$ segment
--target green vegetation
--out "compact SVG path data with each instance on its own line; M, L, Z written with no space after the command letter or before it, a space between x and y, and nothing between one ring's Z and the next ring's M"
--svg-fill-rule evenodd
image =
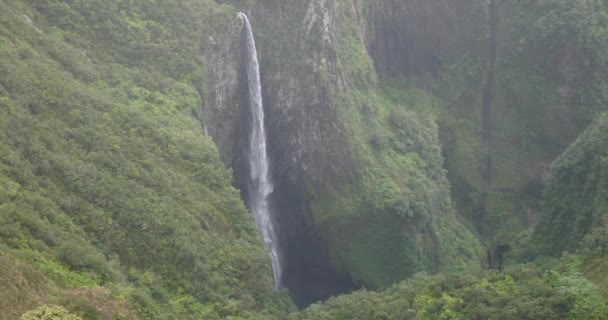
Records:
M256 38L262 53L262 68L269 79L296 79L297 89L286 86L287 80L276 83L269 80L266 86L278 92L270 94L271 121L294 121L293 125L311 137L323 137L308 145L310 137L304 138L303 146L295 146L287 139L284 153L304 156L290 174L303 198L307 199L316 228L327 243L332 264L339 271L351 276L356 283L371 288L385 288L420 271L459 270L478 267L482 251L478 239L457 218L449 197L449 185L446 178L436 122L432 110L438 107L436 99L418 89L399 91L379 85L373 61L361 36L365 2L355 0L352 5L322 4L315 1L282 1L264 18L256 20L253 27L260 36ZM282 99L287 91L296 98L287 101ZM313 120L306 110L315 110ZM272 20L270 14L282 17ZM303 25L292 21L306 21ZM307 172L301 167L311 167Z
M435 23L415 31L436 33L450 44L442 61L393 78L377 73L367 45L365 20L371 10L366 1L226 0L149 1L145 0L0 0L0 319L597 319L608 319L608 115L599 116L608 104L608 8L605 0L500 1L500 39L492 127L493 182L487 194L482 194L480 171L480 105L487 66L485 1L456 1L453 10L471 5L471 16L436 21L458 22L467 35L447 40ZM268 18L254 22L269 99L276 104L271 121L289 120L290 133L310 132L299 166L289 177L297 187L319 235L327 244L332 266L365 289L321 302L296 312L286 290L274 291L267 252L213 141L204 136L199 122L205 79L200 56L203 43L233 21L236 9L256 6L253 14ZM483 271L483 247L498 244L511 245L504 271ZM403 6L411 10L423 3L411 0ZM486 211L478 213L485 196ZM279 103L286 97L299 103Z
M350 92L338 97L341 119L348 129L356 160L361 168L352 187L338 197L345 200L339 201L340 208L313 207L316 221L327 228L341 228L342 232L332 232L327 236L331 244L335 244L335 257L347 256L345 260L346 268L352 272L354 278L370 288L384 287L421 271L446 270L462 270L478 266L482 249L474 235L457 221L449 197L449 192L439 145L436 125L428 110L433 108L433 100L419 98L422 93L415 91L406 94L409 98L399 102L383 96L378 96L373 92ZM329 193L321 197L320 204L332 203L333 194ZM427 112L416 113L411 110L422 109ZM373 113L376 117L366 116L367 112ZM368 104L371 111L364 110ZM411 102L406 106L403 102Z
M83 319L70 313L62 307L58 306L47 306L45 305L34 310L26 313L22 315L19 319L22 320L81 320Z
M401 3L385 0L376 5L392 31L404 35L399 39L387 38L378 41L404 41L390 48L391 52L380 52L375 63L383 66L385 56L403 57L390 62L397 65L379 68L386 73L378 75L387 94L404 102L415 88L423 89L435 102L424 111L436 114L455 209L489 243L497 244L511 242L516 235L538 221L542 208L543 185L550 163L564 150L601 110L606 110L607 75L606 70L606 3L601 0L584 0L567 3L552 0L527 2L506 0L498 1L498 55L496 63L495 95L492 101L490 126L492 130L490 154L492 161L490 190L483 191L481 172L483 156L481 114L483 86L487 79L489 22L487 1L457 1L445 12L439 6L412 0ZM424 15L426 10L435 17L427 22L410 12ZM435 55L438 67L429 66L428 55Z
M544 210L542 219L535 229L530 241L526 245L529 249L523 251L523 257L530 259L544 255L558 256L565 252L575 253L574 257L578 260L578 266L585 276L599 286L604 294L608 294L608 284L605 271L608 264L607 244L608 240L608 174L608 120L607 116L600 116L553 164L551 178L548 182L544 199Z
M579 274L560 273L553 271L542 272L531 265L518 265L510 268L503 273L487 272L479 275L455 274L433 276L419 275L382 292L359 291L349 295L332 298L323 303L313 305L289 318L310 320L323 319L551 319L592 319L599 320L608 318L608 307L596 288Z
M553 163L551 180L548 182L544 201L544 216L535 231L535 236L542 246L542 253L555 255L559 255L564 251L573 251L578 248L582 239L591 232L594 226L600 226L608 211L608 135L608 121L606 117L601 117L588 129ZM593 252L596 246L591 239L586 243Z
M10 320L39 303L60 304L85 319L101 319L105 306L124 305L125 312L149 319L222 318L262 312L272 318L265 306L280 298L272 289L269 262L252 220L231 184L232 176L221 162L215 146L203 135L199 122L191 116L198 113L201 70L198 61L199 42L192 41L221 21L225 9L211 2L192 1L178 5L150 5L145 1L115 2L103 7L96 1L1 1L0 6L0 148L0 248L9 263L6 267L28 265L16 278L39 290L23 293L27 298L1 310ZM84 297L76 300L71 295L81 289Z
M580 248L577 252L580 259L579 263L580 267L587 278L600 287L604 296L608 296L608 279L606 276L605 271L608 266L608 215L604 215L602 220L598 221L581 243Z

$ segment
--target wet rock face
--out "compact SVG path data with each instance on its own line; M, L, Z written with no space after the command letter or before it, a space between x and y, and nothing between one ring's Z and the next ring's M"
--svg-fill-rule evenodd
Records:
M332 16L334 1L315 0L306 5L267 1L261 1L251 14L251 19L261 62L261 73L269 156L276 189L271 196L272 204L278 213L279 233L281 248L285 255L283 281L298 304L305 305L353 289L352 282L348 276L335 271L331 264L325 241L317 231L309 210L310 192L304 187L312 188L347 175L351 161L331 104L328 83L342 86L331 38L335 33ZM248 171L245 154L248 141L248 129L246 90L242 68L241 21L236 17L208 41L202 51L206 74L206 91L202 111L210 135L218 146L225 164L233 168L236 182L245 200L244 178ZM331 81L319 82L322 76L332 77ZM300 19L301 23L294 23L293 19ZM297 39L301 34L305 39ZM327 2L333 3L329 8Z
M440 45L445 38L442 33L449 27L439 22L423 23L428 18L434 22L446 20L439 14L431 19L430 11L445 12L453 9L445 0L425 5L418 0L405 2L386 0L369 4L358 1L348 2L323 0L293 1L263 0L257 2L250 14L259 53L267 131L274 174L291 183L305 183L320 186L349 179L357 166L349 146L345 131L337 116L334 95L357 86L352 77L346 74L337 53L342 32L356 33L360 47L368 47L379 69L406 74L415 66L427 70L437 67L440 59ZM206 69L206 92L203 110L210 134L219 147L224 162L236 170L240 165L247 125L241 77L240 34L242 24L236 16L221 32L207 42L203 52Z
M232 167L239 166L241 155L246 139L241 139L248 133L243 126L246 115L246 100L243 99L243 95L247 89L243 82L244 78L241 61L242 41L241 37L243 22L235 15L231 21L227 21L225 26L206 41L202 50L202 54L205 70L204 98L202 106L202 116L209 134L218 146L222 159L226 165Z
M314 184L323 184L345 175L352 165L348 163L351 158L335 114L331 99L332 91L342 88L345 82L340 75L336 52L333 47L333 38L336 34L336 13L340 3L336 1L315 0L304 4L291 1L269 1L259 1L253 12L254 19L259 22L259 30L275 30L272 36L260 35L259 40L259 51L261 56L263 91L268 118L267 123L270 144L269 149L273 156L276 175L286 177L293 182L304 179L309 180Z
M330 190L338 190L345 185L356 185L355 179L365 168L354 149L362 144L349 135L349 115L339 114L349 109L341 106L346 96L358 90L374 91L377 80L368 51L372 53L378 69L407 75L416 65L426 71L433 70L437 62L430 52L441 51L443 36L422 38L437 31L424 26L409 31L410 38L403 40L398 36L403 32L401 23L405 21L411 25L420 25L430 10L441 4L450 7L445 0L425 6L421 0L409 1L404 4L391 0L380 1L378 5L363 1L301 0L258 0L249 15L255 36L259 56L269 157L275 186L271 201L276 208L281 249L284 253L284 283L297 303L303 305L355 289L345 252L349 249L342 244L336 244L336 234L347 231L357 233L349 216L340 225L339 219L323 222L315 220L312 213L318 199L336 200L325 194ZM246 101L243 97L246 87L242 80L239 33L241 24L235 19L202 50L207 72L206 93L203 108L210 134L218 146L224 162L233 168L237 186L241 186L247 171L244 154L247 144L248 126ZM433 227L430 223L421 230L396 228L395 235L400 238L402 234L420 235L429 245L436 244ZM434 248L423 248L421 255L438 269L440 263L434 260ZM354 52L362 56L360 65L353 67L345 56ZM426 14L408 12L408 6L420 5ZM371 214L362 209L359 223ZM404 64L399 60L403 55L412 57ZM354 105L349 112L362 112ZM425 35L416 35L421 30L426 31ZM371 111L366 117L377 117ZM396 12L391 12L391 6L396 6ZM353 192L352 197L362 196ZM333 217L341 217L338 211ZM369 248L363 245L361 251Z
M437 74L447 59L459 51L468 50L475 40L473 35L479 34L473 31L483 23L467 20L476 16L483 18L484 7L480 5L480 1L468 0L440 0L436 1L416 0L381 0L370 3L367 9L367 42L369 51L374 60L376 70L381 76L390 78L412 76L426 73ZM454 30L463 30L455 33Z
M344 143L341 129L335 115L330 97L333 91L343 88L348 80L341 75L333 45L337 27L335 22L340 6L338 1L315 0L308 3L290 3L268 0L257 3L251 14L251 20L258 45L269 143L269 152L273 154L276 174L289 177L292 182L303 176L318 184L349 173L352 158ZM246 130L246 103L242 79L241 36L242 23L235 15L234 19L207 41L202 51L206 74L204 101L202 106L203 116L211 136L219 148L224 162L231 167L239 166Z
M280 214L278 218L285 266L283 280L295 302L303 306L355 288L347 273L337 271L332 264L324 235L320 233L311 214L310 204L316 193L324 186L347 178L352 172L353 160L333 106L332 92L345 86L346 81L341 77L333 42L338 28L336 20L340 5L338 1L315 0L309 1L279 1L267 0L258 2L252 13L253 20L257 22L263 94L267 118L268 144L275 182L274 202ZM272 29L273 36L264 35Z

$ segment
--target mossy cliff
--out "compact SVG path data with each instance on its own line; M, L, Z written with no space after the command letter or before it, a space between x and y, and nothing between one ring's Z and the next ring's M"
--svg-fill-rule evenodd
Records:
M606 118L598 116L608 105L608 10L605 0L541 1L495 0L185 0L181 1L117 0L0 0L0 319L32 318L46 309L87 319L167 319L490 318L543 318L606 319L605 297L580 274L607 291L606 156ZM378 292L358 291L296 313L286 290L273 291L269 258L244 202L249 119L242 56L242 23L236 12L248 13L258 43L270 157L275 186L272 201L278 215L286 284L294 301L300 305L359 288L389 288ZM537 261L538 265L504 266L497 250L490 250L490 266L505 270L481 272L484 246L504 249L512 245L512 257ZM540 219L537 230L511 238Z
M565 251L573 252L580 247L581 241L595 229L601 229L604 224L608 209L608 119L604 116L596 120L552 165L551 174L545 194L543 218L535 230L535 238L542 247L543 252L553 255L558 255Z
M584 39L594 33L592 25L582 29L572 25L555 26L556 21L564 21L562 15L596 18L579 5L566 8L555 2L531 5L507 1L496 1L495 60L493 89L485 85L459 92L456 96L444 95L453 99L468 93L474 99L451 100L448 111L442 118L447 161L453 184L461 193L457 198L461 212L468 212L482 233L498 242L508 242L516 231L539 222L543 189L549 171L550 163L573 141L578 133L586 126L596 110L604 107L600 92L592 89L592 82L603 83L602 76L596 73L599 50L590 48ZM491 61L489 55L478 58L480 81L485 84L489 83ZM485 90L493 90L489 106L490 117L483 119L478 111L483 104ZM483 159L489 159L491 163L487 171L483 171ZM472 123L464 119L475 119ZM483 137L488 139L486 146Z
M505 0L415 1L308 1L292 2L265 0L248 7L260 53L270 151L278 186L275 194L289 267L286 282L295 287L299 280L290 278L290 270L298 275L310 270L347 276L357 284L381 287L421 270L434 271L475 264L479 261L479 243L457 219L478 232L490 247L510 243L518 232L540 221L542 195L551 162L574 140L598 110L604 109L606 76L601 70L605 65L602 1L579 1L568 7L555 0L532 4ZM234 64L220 71L215 62L208 63L208 75L226 86L208 82L207 89L217 98L202 108L209 116L228 121L208 124L226 163L234 168L237 178L243 172L243 134L247 125L240 81ZM202 56L230 57L222 61L238 61L238 20L235 15L217 37L231 41ZM370 227L381 231L382 237L373 236L365 231ZM444 168L451 185L451 198L459 215L455 216ZM448 219L456 228L440 231ZM456 242L450 232L463 235ZM459 252L460 245L470 249Z
M331 293L331 286L346 289L353 283L370 287L383 287L421 271L457 270L479 265L481 248L473 234L458 221L452 206L438 138L438 130L432 110L437 102L432 97L413 88L405 101L386 93L379 84L373 61L367 51L369 7L364 2L316 1L257 1L250 12L260 56L270 154L277 184L274 196L278 210L286 261L285 282L293 294L312 299ZM244 138L232 133L233 141L223 144L224 137L243 127L242 83L234 76L234 66L218 71L213 59L217 51L210 51L206 70L221 83L230 84L231 90L216 87L217 82L207 82L207 91L223 97L203 106L210 119L232 114L232 121L207 124L228 164L236 164L235 171L238 179L243 151L233 148ZM223 47L223 55L230 57L227 61L238 61L237 34L240 22L235 16L219 37L230 40ZM338 278L340 283L327 283L329 278ZM231 105L224 101L242 101Z
M400 100L408 99L413 87L435 97L435 107L428 110L437 117L448 177L452 186L452 195L457 211L471 223L483 237L495 244L508 243L517 232L536 223L540 219L542 193L551 162L564 150L589 123L598 110L606 109L605 34L603 30L605 4L601 1L576 1L570 6L555 0L531 3L505 0L483 1L470 0L448 1L386 1L369 3L366 43L379 75L380 87Z

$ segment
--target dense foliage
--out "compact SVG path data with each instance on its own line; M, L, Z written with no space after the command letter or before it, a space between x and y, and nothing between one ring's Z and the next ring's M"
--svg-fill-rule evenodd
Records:
M255 1L46 0L0 0L0 319L263 319L607 319L608 309L608 118L597 116L608 100L608 41L606 0L501 1L502 48L498 58L494 151L495 169L485 217L476 216L480 203L478 100L486 66L486 22L478 19L487 9L487 1L454 1L474 12L462 20L467 39L448 51L453 55L410 78L380 78L362 35L366 1L337 1L328 8L325 1L260 1L280 8L278 16L256 23L266 81L295 82L303 96L321 106L312 117L323 118L319 137L333 129L340 139L326 139L331 161L318 165L323 174L295 176L322 239L327 242L332 265L362 286L385 291L359 291L327 300L295 313L286 292L273 290L267 253L212 140L204 136L199 120L204 78L200 54L202 43L232 20L236 7L251 7ZM481 272L482 243L508 242L513 248L512 260L534 260L545 268L530 264L507 266L504 272ZM545 167L593 117L595 121L553 164L540 207ZM538 210L544 211L538 227L510 242ZM559 272L547 267L546 255L561 256ZM473 224L486 239L479 239L467 226ZM406 2L407 10L421 6L421 2Z
M608 308L597 289L579 274L561 274L554 271L541 272L531 265L518 265L510 268L503 273L489 272L473 276L468 274L455 274L434 276L418 275L383 292L359 291L349 295L332 298L323 303L316 304L294 315L289 319L453 319L608 319Z
M601 110L606 110L607 75L606 55L606 2L602 0L561 1L557 0L536 1L496 0L497 16L496 72L489 121L485 124L490 128L489 151L483 150L481 109L484 86L488 78L489 56L489 31L488 1L454 1L452 10L447 13L437 10L449 30L439 22L431 23L431 31L419 30L440 38L441 43L451 43L447 48L440 45L430 51L444 58L440 70L408 77L414 81L403 83L390 77L387 82L400 90L413 84L428 89L440 102L436 110L453 198L458 211L472 222L481 235L496 243L508 242L520 231L537 222L542 208L543 183L550 163L564 150ZM489 189L485 191L482 185L482 160L484 151L489 153L492 161ZM460 20L452 21L450 17L464 9L469 10ZM408 24L407 20L401 20L409 29L416 28L415 20ZM408 9L415 10L407 0ZM467 30L455 33L451 30Z
M551 179L548 183L545 195L543 217L535 232L536 240L540 242L542 253L558 255L565 251L573 251L578 248L581 240L592 231L593 226L600 226L608 212L608 121L606 117L601 117L589 128L553 163ZM590 250L595 251L598 245L587 239L587 243Z
M19 319L22 320L82 320L82 318L69 313L65 308L58 306L47 306L45 305L34 310L26 313L22 315Z
M222 9L213 3L202 1L182 2L180 6L149 5L146 1L100 5L98 1L2 2L0 6L0 147L0 248L19 264L29 264L36 270L22 275L26 281L49 283L40 300L64 304L89 319L99 318L103 303L95 294L80 300L70 298L72 288L89 289L107 287L114 291L109 300L125 301L142 317L152 319L222 318L262 310L275 294L272 290L268 259L252 220L231 184L231 174L224 167L212 142L203 135L200 125L194 117L200 105L197 80L203 73L197 65L198 45L193 34L200 36L213 25L212 17L221 17ZM16 304L1 313L9 315L29 306Z
M606 277L605 271L608 266L608 215L604 214L603 218L595 223L589 234L587 234L583 240L577 253L580 258L579 262L580 266L586 277L599 286L605 296L608 296L608 277Z

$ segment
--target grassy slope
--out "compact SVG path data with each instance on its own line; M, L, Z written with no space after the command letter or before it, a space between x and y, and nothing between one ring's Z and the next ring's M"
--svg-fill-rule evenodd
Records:
M20 303L5 305L2 314L7 319L14 319L18 313L43 302L61 303L77 313L92 319L101 317L104 305L125 304L128 313L151 319L222 317L260 311L273 295L268 261L252 221L231 184L231 175L223 166L213 143L203 136L199 123L191 115L197 112L200 102L196 87L202 74L197 61L199 39L220 21L226 9L205 1L151 6L144 2L115 2L100 7L97 1L49 1L45 2L1 1L0 6L0 192L0 239L4 270L14 269L16 265L29 265L20 273L26 284L18 291L4 280L3 292L26 296ZM83 301L68 298L73 290L96 290L105 287L110 288L109 303L95 294L83 294ZM30 26L24 14L36 23ZM27 289L34 285L42 289L35 291Z

